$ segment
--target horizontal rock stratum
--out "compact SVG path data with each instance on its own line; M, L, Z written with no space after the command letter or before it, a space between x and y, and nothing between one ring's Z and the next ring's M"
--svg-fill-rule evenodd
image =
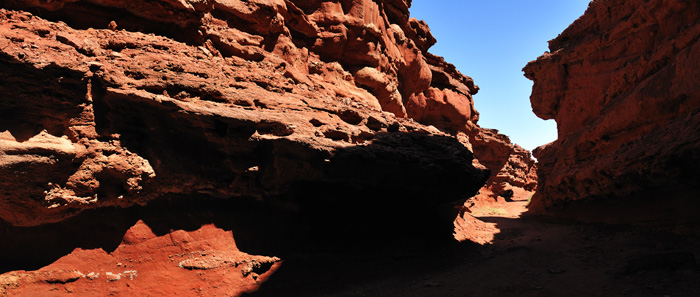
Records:
M361 190L403 191L416 197L429 193L448 202L470 196L480 186L483 173L471 167L471 144L483 147L484 162L495 176L502 168L511 168L500 181L532 186L529 153L517 151L507 138L484 136L494 134L478 127L471 95L478 91L472 80L441 59L425 52L435 41L424 23L408 18L407 3L399 1L381 2L262 1L256 2L227 1L155 2L88 1L42 2L4 1L6 8L32 8L38 15L4 9L2 14L3 112L3 188L10 189L0 202L6 206L0 217L14 225L31 225L58 221L88 208L141 204L164 194L196 193L224 197L236 196L265 197L279 196L298 183L312 182L350 184ZM382 163L371 161L363 168L344 170L337 159L362 150L363 159L381 158ZM462 135L460 144L433 127L454 135ZM430 186L417 191L409 186L422 183ZM516 166L505 166L514 154ZM355 169L374 172L360 175ZM455 174L436 175L435 170ZM403 167L383 166L392 162Z
M524 67L526 76L534 81L531 103L535 114L544 119L555 119L558 126L558 140L534 150L538 161L539 184L532 203L531 211L548 212L576 201L608 201L624 199L624 204L607 204L589 211L589 217L644 221L644 215L660 214L671 220L697 217L692 212L698 205L700 178L700 76L700 5L697 1L671 0L632 1L610 0L592 1L584 15L550 43L550 51ZM644 204L647 214L634 214Z

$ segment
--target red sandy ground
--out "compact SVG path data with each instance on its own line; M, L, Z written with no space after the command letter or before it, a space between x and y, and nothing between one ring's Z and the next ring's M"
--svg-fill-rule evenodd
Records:
M695 257L700 251L698 237L676 235L662 231L628 226L577 223L525 215L527 200L495 203L507 211L502 215L482 216L479 233L485 239L491 231L492 243L481 246L470 242L446 244L407 241L398 243L395 249L388 248L378 251L367 244L344 254L299 255L297 259L287 259L285 264L255 296L700 296L700 274L695 264ZM306 262L298 267L288 263L302 259Z
M700 252L700 239L695 236L684 236L647 228L573 222L533 216L525 214L527 198L517 198L511 202L500 200L486 205L491 208L502 208L504 212L495 216L476 207L471 212L480 216L478 220L467 213L458 231L486 242L482 245L467 241L444 240L402 237L396 240L379 242L369 239L348 241L341 245L336 242L328 242L321 236L303 249L287 250L281 254L255 250L255 254L274 255L282 258L249 255L239 251L231 233L210 225L188 232L180 230L159 237L144 223L139 222L126 233L121 246L109 254L100 250L77 250L48 266L33 272L18 271L5 274L0 278L0 295L13 296L249 296L430 296L700 296L700 274L694 259ZM247 264L255 261L274 265L257 270L248 268Z

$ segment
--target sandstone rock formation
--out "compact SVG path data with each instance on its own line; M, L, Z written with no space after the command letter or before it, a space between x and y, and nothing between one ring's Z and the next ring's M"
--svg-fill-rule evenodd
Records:
M592 2L584 15L550 43L550 51L524 67L526 76L535 82L531 99L535 114L544 119L555 119L558 125L558 140L537 149L539 185L530 210L543 212L574 201L629 198L626 208L631 209L639 205L654 205L656 214L664 212L667 205L675 208L667 215L672 219L697 204L700 162L700 88L696 80L700 75L700 4L696 1L672 0L633 1L600 0ZM626 211L611 216L624 216Z
M476 156L480 163L489 168L499 168L499 170L492 170L490 179L485 187L481 189L479 196L490 197L484 200L492 201L501 197L507 200L511 200L516 196L520 198L527 198L532 195L537 183L536 165L529 152L516 144L512 144L507 136L499 134L497 130L483 128L478 130L470 139ZM477 197L478 201L485 197Z
M479 88L442 58L426 53L435 40L424 22L408 18L409 1L328 1L252 0L116 1L102 0L28 1L0 1L0 148L0 220L0 236L29 241L47 231L42 226L61 226L60 233L80 224L65 221L89 210L133 207L158 201L167 205L171 200L200 201L216 198L241 201L279 210L305 220L304 228L343 233L351 237L404 231L418 233L437 220L452 221L459 205L488 182L487 190L495 196L512 194L512 187L531 190L535 183L529 152L511 144L507 137L478 126L472 98ZM58 265L94 253L77 251L40 271L12 273L2 284L44 284L52 281L48 275L61 270L67 283L89 283L79 273L99 268ZM111 254L101 253L98 258L120 257L122 246ZM2 247L21 246L22 242L2 242ZM89 242L75 246L105 247Z
M239 251L231 234L211 225L206 225L195 231L178 230L158 237L144 222L139 221L124 234L123 241L117 249L110 253L97 249L77 249L53 263L36 271L16 271L0 275L0 296L56 296L75 295L80 296L101 295L107 292L143 292L155 296L238 296L243 293L255 291L279 266L281 260L275 257L251 256ZM62 289L54 290L58 286Z
M292 2L282 8L261 3L218 2L204 11L195 10L201 29L183 39L203 39L184 44L164 37L123 30L95 29L79 30L62 23L55 23L21 12L3 11L4 84L4 155L4 190L2 219L17 225L32 225L61 220L84 209L108 206L128 206L168 194L200 193L215 196L276 197L303 183L351 185L358 190L394 192L395 202L433 194L447 202L462 199L481 185L484 174L471 166L472 154L459 142L432 128L381 111L388 110L400 116L405 114L401 98L411 96L429 87L432 73L415 44L401 35L403 28L385 27L376 3L368 1L366 9L377 19L364 25L342 13L340 3L306 8L317 12L318 22L311 22ZM310 41L302 34L297 41L289 30L315 29L320 21L358 26L350 34L364 34L364 53L355 49L357 37L348 45L324 38L326 31L300 32L314 36ZM271 34L268 26L245 28L256 36L226 24L241 21L235 13L254 19L255 12L277 18L293 9L300 15L287 16L291 25ZM109 10L81 2L46 8L48 17L84 9ZM471 109L469 90L465 87L452 104ZM379 86L392 87L395 102L381 97L385 90L372 89ZM347 49L348 56L323 56L339 54L333 47ZM301 43L318 50L310 53L307 47L296 47L295 42ZM453 180L442 179L441 172L452 173ZM269 33L276 43L262 44ZM361 61L352 55L360 55L374 61ZM444 92L435 88L430 94L440 96ZM143 15L145 7L134 7ZM331 45L310 45L312 41ZM189 24L189 19L176 20Z

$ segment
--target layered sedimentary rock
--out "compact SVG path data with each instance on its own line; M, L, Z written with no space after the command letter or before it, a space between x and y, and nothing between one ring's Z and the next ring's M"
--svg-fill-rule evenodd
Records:
M537 185L536 165L529 151L516 144L511 143L510 139L506 136L493 129L482 129L476 129L470 138L475 156L478 158L479 162L491 170L491 176L488 181L486 186L480 190L480 195L476 200L488 197L487 201L493 201L501 197L507 200L513 199L514 197L527 199L532 194Z
M18 248L57 240L46 234L68 234L85 225L85 211L111 209L97 225L127 233L123 246L107 251L117 238L104 242L88 238L65 244L31 265L48 264L73 247L102 248L108 252L77 251L36 272L16 272L1 281L4 288L38 285L33 294L47 288L46 283L90 286L89 271L127 275L117 267L78 265L76 259L91 257L102 262L114 260L143 243L131 247L126 228L148 229L132 219L117 223L108 217L145 216L148 212L133 214L133 209L156 202L166 206L157 211L169 212L173 201L216 209L222 206L211 198L235 201L236 215L219 213L211 216L231 220L236 216L265 213L272 209L283 214L258 225L275 224L284 230L294 220L295 232L321 232L324 237L385 236L392 233L437 234L430 222L441 219L451 224L458 206L488 181L502 194L512 187L533 187L530 155L503 136L478 126L472 98L479 88L444 59L426 53L435 40L424 22L408 18L409 1L243 1L229 0L193 1L15 1L0 1L0 165L0 220L0 233L4 250L31 253L32 249ZM154 220L165 228L142 244L161 243L156 249L176 244L161 237L182 233L172 225L185 219ZM234 259L222 264L227 269L247 256L239 254L214 254L226 247L206 247L184 248L187 252L201 252ZM165 251L153 257L183 279L193 277L191 271L164 260ZM255 288L254 282L228 293L235 295ZM24 263L12 260L8 270L22 269ZM219 219L185 227L188 232Z
M631 1L600 0L592 2L584 15L550 43L550 51L524 67L526 76L534 81L531 103L535 114L544 119L555 119L558 125L558 140L537 149L539 185L532 203L532 210L541 211L573 201L631 197L627 207L645 204L650 196L657 213L678 202L678 189L685 197L698 197L700 181L700 86L697 81L700 76L700 4L696 1L672 0ZM675 206L676 210L691 207L692 198Z
M40 6L38 14L71 22L74 12L98 15L115 9L98 5L114 5L126 11L114 16L101 16L102 25L118 29L98 29L98 20L74 18L92 28L80 30L61 22L55 23L23 12L3 11L3 112L4 190L2 219L16 225L33 225L61 220L88 208L141 204L164 194L205 194L214 196L276 197L307 184L350 186L360 191L394 192L395 202L431 195L445 202L458 200L480 186L485 173L472 167L472 155L461 143L434 128L403 119L404 114L422 111L429 117L434 106L453 111L461 122L443 121L440 126L464 131L472 113L469 78L459 75L452 86L430 87L433 74L446 84L455 73L427 64L415 42L404 35L404 30L417 30L410 35L426 48L432 39L418 22L395 24L374 1L361 4L322 3L256 2L219 1L197 8L159 3L171 10L168 19L150 3L135 4L72 2ZM128 12L128 17L167 22L167 26L182 26L172 38L120 29L120 25L133 26L135 21L118 19ZM404 106L404 98L415 98L424 105ZM170 36L155 26L143 29ZM10 8L33 4L9 2ZM280 28L261 21L268 18Z
M42 18L17 12L4 11L6 189L11 189L2 203L10 206L2 218L16 225L30 225L60 220L81 210L102 206L126 206L145 202L163 193L205 193L218 196L278 196L297 183L322 179L324 183L356 183L347 181L356 177L330 177L327 171L347 172L330 168L324 161L338 148L366 144L376 136L393 138L391 132L439 134L434 128L416 125L401 119L405 116L453 134L466 133L478 142L485 133L476 125L478 113L474 110L471 95L479 90L471 79L460 73L441 58L424 53L435 41L425 23L407 18L407 2L271 2L208 1L151 3L98 1L4 2L7 8L32 9L45 18L67 22L44 21ZM510 152L517 155L508 141L491 142L512 151L493 156L487 152L482 159L495 177L508 162ZM407 182L379 181L362 182L414 193ZM428 181L434 176L431 171L416 167L414 179ZM448 181L438 188L456 193ZM30 181L18 187L17 180ZM484 152L495 149L482 145ZM458 175L480 176L474 172ZM397 177L397 172L385 173Z

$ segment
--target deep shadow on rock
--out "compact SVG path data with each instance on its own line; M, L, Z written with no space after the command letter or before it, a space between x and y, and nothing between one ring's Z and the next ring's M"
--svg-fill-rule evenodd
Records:
M84 210L105 207L129 207L168 194L184 195L201 194L217 197L244 196L252 197L281 196L295 181L323 180L325 161L334 151L369 142L383 133L410 132L456 137L471 150L468 134L480 133L471 95L479 90L473 82L439 57L423 53L433 42L425 23L407 20L407 2L378 3L373 1L345 3L297 2L244 2L180 3L168 2L39 2L3 1L3 7L27 9L50 20L22 11L2 10L0 28L5 36L0 62L6 70L0 90L9 95L0 105L7 113L0 123L7 131L2 137L5 168L1 173L7 194L0 198L0 217L14 225L29 226L61 221ZM504 172L505 180L526 178L530 170L529 154L513 153L526 159ZM342 39L335 38L335 27L324 22L326 15L341 17ZM259 23L262 18L282 22L275 28ZM495 164L491 171L500 173L504 162L483 162ZM498 143L499 151L513 149L509 143ZM163 30L165 23L177 26L182 30ZM73 19L80 13L92 14L82 21ZM137 20L146 27L132 26L129 20ZM364 17L365 13L378 17L370 20ZM377 85L384 88L366 90Z
M2 227L3 271L36 269L46 265L76 248L114 250L122 240L123 234L139 220L143 220L159 237L175 230L193 231L208 223L233 232L241 251L284 257L299 251L323 250L328 251L381 248L390 242L451 242L452 222L464 198L470 196L488 178L488 172L472 167L471 153L453 138L411 133L380 134L371 144L338 150L321 164L322 178L312 181L290 181L288 194L261 198L243 197L216 199L204 194L179 195L166 195L145 206L138 206L126 209L109 208L89 211L63 222L33 227L14 227L4 222ZM286 152L277 147L272 150L280 154Z
M9 272L6 276L18 275L26 277L16 282L23 291L40 292L62 284L50 283L53 279L43 277L45 270L56 275L56 267L66 271L77 270L87 275L90 259L80 255L82 250L98 253L104 252L124 257L116 248L124 243L128 229L141 220L157 236L173 236L179 232L194 232L209 224L232 233L237 249L251 255L275 256L283 261L263 282L261 296L275 296L285 292L289 296L300 296L314 292L319 294L342 291L386 278L419 277L426 273L437 272L463 263L474 251L472 245L457 242L451 237L452 226L441 217L434 215L441 209L392 207L391 212L380 213L380 205L373 205L373 211L359 212L363 207L347 207L348 202L323 204L334 204L332 209L322 209L318 206L311 209L300 208L296 210L265 205L254 199L235 199L225 200L202 197L165 197L153 201L147 206L137 206L125 209L107 208L86 211L62 222L34 227L14 227L3 224L0 234L4 238L0 247L4 252L0 259L2 272ZM194 252L211 255L223 252L205 245L193 250L186 249L179 253L157 254L166 257L181 257L174 262L166 261L159 265L176 266L183 256ZM136 281L130 281L130 293L152 283L145 283L137 277ZM179 276L194 286L199 280L195 269L190 276ZM97 289L86 280L80 279L72 287ZM92 269L111 271L109 263L95 262ZM222 286L211 275L207 286ZM150 270L134 264L141 273L156 273ZM123 281L107 286L114 289L123 287ZM38 270L25 275L16 270ZM370 196L360 202L375 200L382 198ZM162 268L158 273L173 273ZM444 213L457 211L452 207ZM235 252L230 248L223 251L229 253ZM244 288L242 284L234 288L240 290ZM397 266L402 268L400 272L395 271ZM114 262L124 260L115 257ZM265 270L255 271L263 275ZM140 255L149 256L146 251ZM345 198L350 195L338 195Z
M0 1L0 65L5 71L0 76L0 168L0 210L2 243L2 271L40 269L26 272L9 272L0 276L0 290L15 288L17 275L28 285L63 286L68 295L74 282L89 283L87 269L100 269L103 277L125 267L115 257L143 249L161 265L176 263L172 249L187 248L188 238L196 238L196 249L207 249L207 236L222 243L216 247L271 257L242 264L239 252L210 266L213 254L202 255L206 261L190 259L173 271L193 282L176 280L176 285L193 290L207 281L198 273L220 264L247 265L258 277L277 268L276 255L286 261L284 272L294 280L309 261L329 269L356 257L387 260L407 249L429 251L452 246L452 222L464 200L478 191L490 174L471 153L475 147L483 151L484 162L500 181L516 186L533 185L530 154L510 144L507 138L480 128L472 97L479 87L443 59L426 52L435 41L424 22L408 18L409 1L208 1ZM230 296L255 288L233 282L219 288L207 288L209 296L231 288ZM129 291L123 282L101 290ZM347 255L340 261L325 261L325 254ZM144 288L168 283L154 277ZM42 295L40 289L25 294ZM140 267L156 274L158 269ZM152 243L156 252L146 249Z

